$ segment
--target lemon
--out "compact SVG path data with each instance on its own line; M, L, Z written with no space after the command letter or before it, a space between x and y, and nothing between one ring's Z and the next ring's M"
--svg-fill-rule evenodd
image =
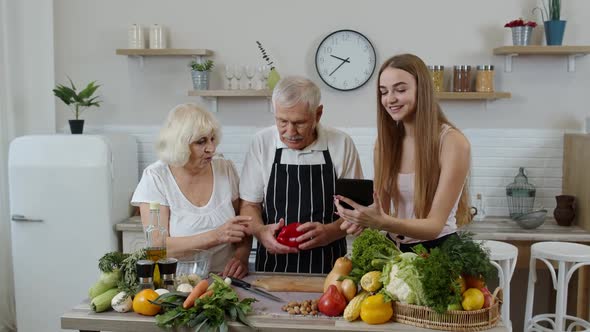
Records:
M479 289L475 288L468 288L463 294L462 306L464 310L478 310L482 308L484 304L484 295Z
M381 272L379 271L371 271L363 275L360 281L361 288L369 292L374 292L378 290L382 287L382 284L380 280L381 276Z

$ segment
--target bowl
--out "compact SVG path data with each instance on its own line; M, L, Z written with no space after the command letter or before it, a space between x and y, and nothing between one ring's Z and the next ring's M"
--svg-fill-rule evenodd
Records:
M513 218L519 226L525 229L534 229L542 225L545 221L548 210L542 209L519 215L519 216Z
M208 277L209 272L209 268L211 256L211 252L207 250L193 249L194 250L189 250L179 255L178 260L176 274L177 276L186 275L198 275L202 279Z

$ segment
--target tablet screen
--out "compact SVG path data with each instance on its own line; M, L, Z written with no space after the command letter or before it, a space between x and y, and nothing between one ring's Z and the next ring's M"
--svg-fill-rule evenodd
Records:
M342 178L336 180L336 194L339 195L344 196L364 206L370 206L373 202L373 181L364 179L348 179ZM340 204L347 209L352 209L349 205L341 201Z

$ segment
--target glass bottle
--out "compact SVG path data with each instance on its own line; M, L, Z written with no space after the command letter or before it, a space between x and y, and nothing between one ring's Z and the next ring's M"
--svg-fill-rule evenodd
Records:
M478 193L476 196L476 199L474 203L474 206L476 210L476 213L473 219L475 221L483 221L486 215L485 208L484 200L482 194Z
M155 264L152 260L140 260L136 262L136 272L138 279L139 286L139 290L146 289L154 289L153 276Z
M521 215L532 211L536 194L536 190L535 186L529 183L524 171L524 167L520 167L518 173L515 177L513 182L506 187L506 192L509 211L511 218L515 218Z
M160 205L156 202L152 202L150 205L150 225L145 229L146 245L146 250L147 258L155 263L159 260L167 257L166 246L166 239L168 236L168 230L160 224ZM160 286L160 275L158 267L157 265L154 270L154 282L157 288Z

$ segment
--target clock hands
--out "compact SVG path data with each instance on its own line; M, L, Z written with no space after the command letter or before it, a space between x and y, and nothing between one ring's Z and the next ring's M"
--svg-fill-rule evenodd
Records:
M338 70L343 64L347 62L350 63L349 59L351 58L349 57L345 59L341 59L341 64L336 67L329 75L329 76L333 76L331 75Z
M330 56L345 62L350 63L349 58L345 59L342 58L334 55L330 54Z

